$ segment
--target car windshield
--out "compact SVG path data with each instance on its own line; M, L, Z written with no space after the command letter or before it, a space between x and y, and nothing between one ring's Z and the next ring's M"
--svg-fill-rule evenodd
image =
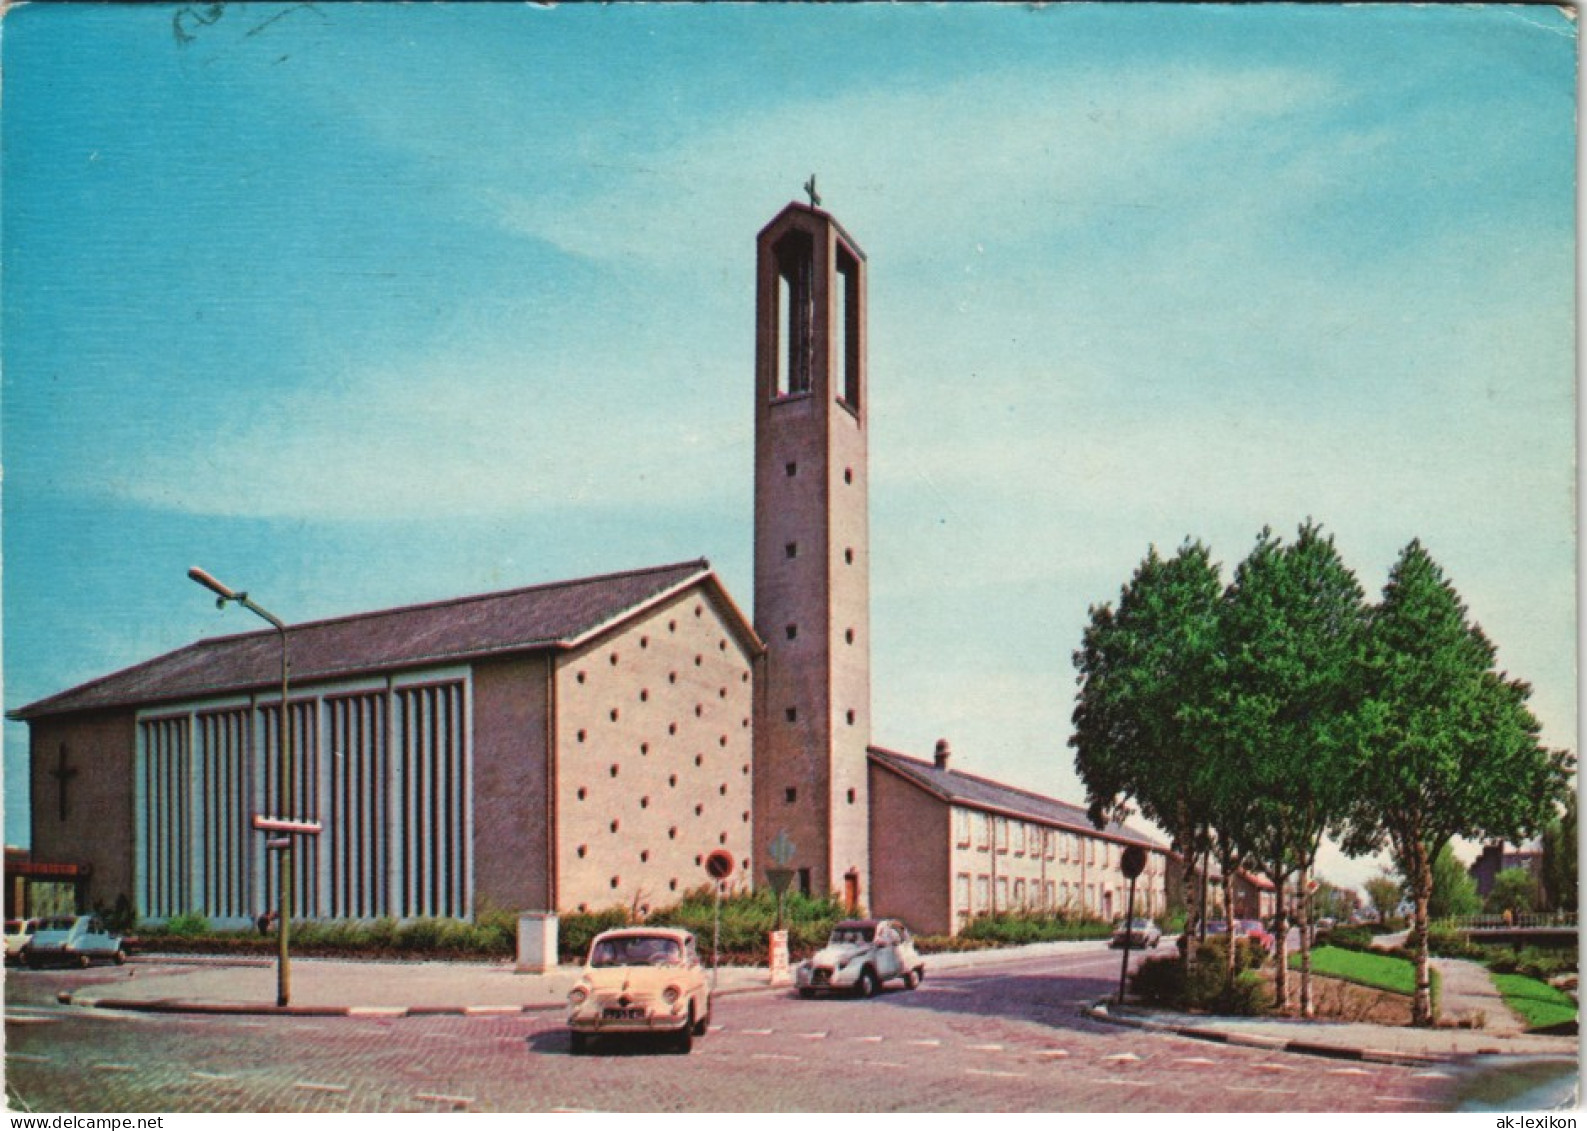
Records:
M63 931L70 930L74 925L75 921L74 917L59 917L42 920L37 928L42 931Z
M841 927L833 930L829 941L831 945L858 945L868 943L872 940L875 928L863 927Z
M680 965L683 960L682 948L676 939L664 936L622 936L598 940L592 949L589 964L593 967L609 967L653 965L664 966Z

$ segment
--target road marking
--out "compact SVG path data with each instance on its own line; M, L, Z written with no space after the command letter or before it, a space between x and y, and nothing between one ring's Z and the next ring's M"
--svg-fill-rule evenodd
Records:
M972 1068L965 1070L967 1074L1000 1078L1024 1078L1026 1074L1014 1072L993 1070L985 1070Z
M969 1045L965 1047L972 1051L1000 1052L1004 1050L1002 1044L979 1044L977 1045Z
M6 1052L7 1059L31 1063L48 1063L51 1058L47 1056L14 1052Z
M1200 1057L1191 1057L1189 1058L1180 1058L1176 1063L1187 1065L1206 1067L1214 1066L1217 1063L1212 1059Z
M474 1104L476 1100L472 1097L455 1096L451 1095L430 1093L418 1093L414 1097L418 1101L449 1104L457 1106L466 1106Z
M1226 1085L1224 1090L1235 1092L1268 1094L1277 1095L1289 1095L1294 1094L1293 1089L1281 1089Z
M1257 1063L1253 1067L1264 1070L1278 1072L1287 1072L1296 1070L1295 1066L1275 1063Z
M1039 1050L1036 1055L1041 1058L1054 1059L1066 1058L1070 1055L1067 1050L1059 1049Z
M793 1061L800 1061L802 1058L794 1055L771 1053L756 1053L752 1055L752 1059Z
M800 1034L800 1038L808 1040L822 1040L828 1038L828 1033L824 1031L819 1032L811 1032Z
M1382 1102L1435 1105L1440 1101L1415 1097L1404 1097L1380 1095L1372 1097L1374 1100Z
M937 1039L911 1039L908 1043L914 1046L923 1047L940 1047L941 1041Z
M102 1063L92 1065L91 1069L95 1071L116 1072L132 1072L137 1070L133 1065L114 1063Z
M1450 1074L1439 1071L1430 1070L1410 1074L1410 1078L1415 1079L1446 1079L1450 1078Z
M746 1029L739 1031L745 1035L764 1036L768 1036L773 1034L774 1030L770 1029Z
M885 1038L879 1035L872 1035L853 1038L855 1041L865 1043L881 1043Z
M487 1016L509 1014L514 1014L522 1012L521 1007L515 1006L491 1005L466 1006L463 1011L466 1016Z
M212 1081L229 1081L235 1079L234 1075L224 1074L216 1074L195 1070L189 1074L198 1079Z
M1336 1068L1327 1070L1328 1074L1338 1075L1365 1076L1372 1075L1369 1070L1356 1067L1346 1067L1344 1068Z
M1137 1055L1130 1052L1109 1055L1101 1058L1104 1062L1121 1063L1131 1063L1138 1062L1142 1059Z
M330 1093L344 1093L349 1091L349 1086L303 1081L293 1083L294 1089Z

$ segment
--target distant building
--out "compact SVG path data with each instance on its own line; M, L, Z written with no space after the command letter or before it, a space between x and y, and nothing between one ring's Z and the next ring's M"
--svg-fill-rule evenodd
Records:
M1500 872L1511 869L1524 869L1532 875L1535 882L1541 883L1543 863L1543 853L1540 846L1535 845L1524 847L1507 845L1501 842L1493 842L1484 846L1478 858L1469 868L1469 872L1475 883L1478 895L1485 899L1492 890L1497 876Z
M1017 911L1062 911L1110 920L1126 914L1129 883L1119 869L1121 853L1130 844L1147 849L1146 867L1137 880L1135 912L1146 917L1164 911L1169 858L1164 846L1117 823L1097 831L1077 806L951 769L949 745L941 741L931 762L875 747L870 750L871 834L877 903L924 933L954 934L977 915Z
M29 724L33 859L6 868L22 904L30 878L68 879L79 903L110 907L122 901L150 920L196 911L221 924L246 924L279 904L271 849L252 821L260 815L320 822L322 833L297 839L293 911L307 918L472 917L483 909L576 911L622 905L643 913L706 881L702 859L720 847L738 861L735 883L759 883L769 863L788 870L802 891L836 894L848 906L906 919L919 931L956 931L977 914L1062 907L1107 919L1125 914L1119 852L1132 843L1150 850L1137 895L1141 915L1163 910L1167 856L1156 842L1118 825L1096 831L1076 806L957 771L871 746L865 254L831 215L793 202L759 233L756 250L754 621L746 620L704 559L289 626L292 770L283 768L280 635L272 629L201 641L14 711Z

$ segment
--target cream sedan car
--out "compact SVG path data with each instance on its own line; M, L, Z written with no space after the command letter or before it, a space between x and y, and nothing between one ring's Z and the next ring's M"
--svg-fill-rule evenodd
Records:
M593 940L582 977L570 992L568 1021L573 1055L582 1055L596 1036L623 1034L656 1034L664 1036L675 1051L689 1053L694 1038L706 1034L710 1018L710 990L706 972L700 961L692 932L666 928L630 928L604 932Z

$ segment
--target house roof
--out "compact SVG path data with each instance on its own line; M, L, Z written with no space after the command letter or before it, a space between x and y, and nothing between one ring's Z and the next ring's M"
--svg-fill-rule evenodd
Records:
M1069 803L949 768L938 769L935 763L873 746L868 751L871 761L901 778L951 804L998 814L1032 820L1123 843L1138 844L1155 851L1166 852L1166 847L1145 834L1115 822L1099 830L1091 822L1084 808Z
M757 636L704 559L465 597L288 626L286 631L293 681L311 681L439 663L459 662L495 655L575 647L613 625L685 588L701 583L713 592L726 618L752 653L761 649ZM202 640L153 659L65 691L11 712L10 717L23 720L72 712L165 702L279 686L281 637L273 628L259 631Z

